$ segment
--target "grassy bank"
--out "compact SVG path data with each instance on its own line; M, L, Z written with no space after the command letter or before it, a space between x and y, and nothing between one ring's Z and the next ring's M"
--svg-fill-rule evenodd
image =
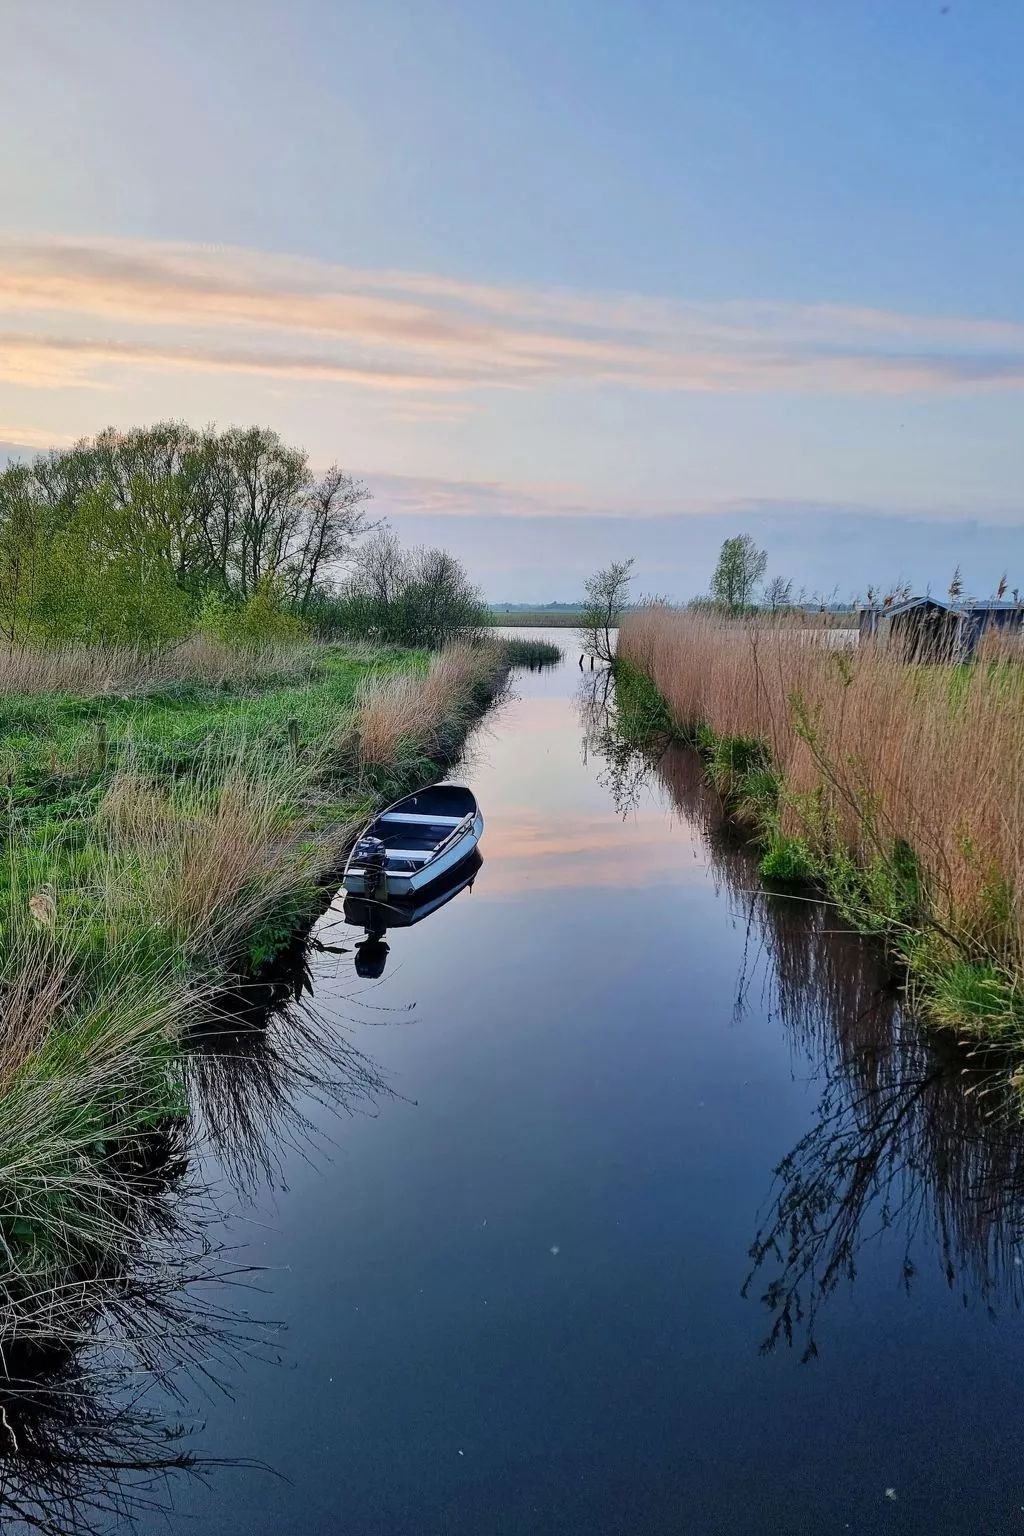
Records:
M158 658L109 651L15 652L3 658L0 703L0 817L6 850L0 912L0 1277L0 1338L59 1334L81 1302L87 1277L114 1273L132 1250L141 1218L139 1184L155 1137L186 1111L181 1040L190 1022L226 982L268 960L315 911L344 847L372 806L429 778L457 752L470 720L492 695L508 663L498 649L461 647L440 654L299 646L245 652L194 640Z
M935 1023L1017 1050L1024 1043L1024 788L1019 767L1024 749L1024 683L1019 665L998 659L959 669L910 666L871 651L837 651L788 628L697 619L653 607L626 617L618 643L621 662L653 683L652 710L663 700L667 719L701 749L714 782L764 843L763 873L776 879L819 881L860 928L882 933L904 965L913 1003Z

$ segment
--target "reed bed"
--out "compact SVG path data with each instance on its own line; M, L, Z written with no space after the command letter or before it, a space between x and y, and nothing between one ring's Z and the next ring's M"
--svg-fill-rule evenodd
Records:
M992 656L962 667L915 665L868 648L838 647L789 625L695 617L654 605L626 616L619 637L619 658L650 678L678 725L727 745L715 758L728 771L730 754L748 783L734 786L765 806L776 779L776 807L762 831L784 839L870 923L893 929L926 1005L938 1021L1024 1041L1024 674L1016 661Z

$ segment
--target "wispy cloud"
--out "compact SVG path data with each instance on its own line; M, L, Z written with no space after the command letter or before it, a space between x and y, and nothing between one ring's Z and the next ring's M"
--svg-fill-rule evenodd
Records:
M90 383L138 367L171 367L323 380L420 398L494 388L532 389L600 384L659 391L806 391L886 395L1024 389L1024 325L997 318L926 316L852 306L754 303L692 304L644 296L613 296L464 282L434 274L360 270L297 257L271 256L240 249L101 240L10 240L0 244L0 375L23 384Z
M69 445L75 440L69 435L45 429L12 425L0 421L0 448L9 449L45 450Z

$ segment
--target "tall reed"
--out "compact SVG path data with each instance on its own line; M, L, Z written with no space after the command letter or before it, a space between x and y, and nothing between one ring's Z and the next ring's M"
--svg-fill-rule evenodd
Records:
M215 638L196 634L175 645L155 650L136 647L100 647L72 644L59 647L0 647L0 695L72 693L88 697L113 693L151 691L177 683L216 684L302 678L315 659L317 648L309 644L274 642L248 647L234 646Z

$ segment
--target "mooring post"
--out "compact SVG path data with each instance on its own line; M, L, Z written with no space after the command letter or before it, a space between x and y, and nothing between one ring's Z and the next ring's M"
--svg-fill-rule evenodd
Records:
M594 659L593 654L590 658L590 670L593 671L594 669Z
M580 653L579 666L580 670L583 670L584 664L584 653Z

